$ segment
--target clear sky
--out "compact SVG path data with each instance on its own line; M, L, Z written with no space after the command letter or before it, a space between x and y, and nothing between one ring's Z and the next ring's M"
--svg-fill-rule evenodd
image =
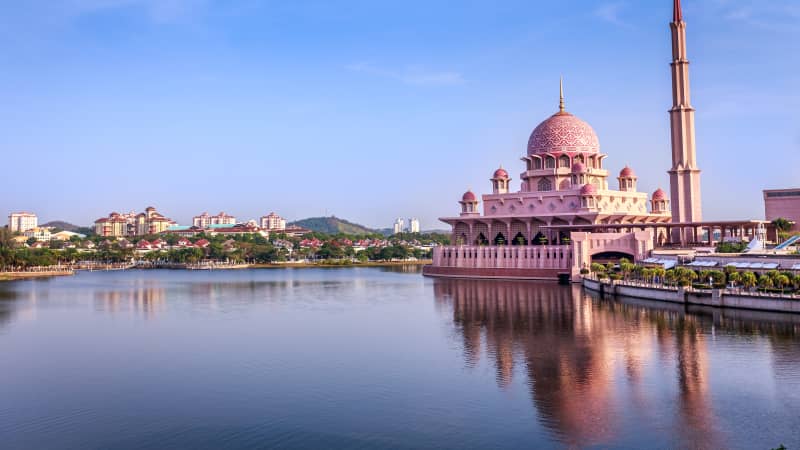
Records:
M371 226L388 227L396 216L420 217L423 229L446 228L435 218L458 213L459 196L469 187L482 194L490 189L488 179L500 163L511 172L516 190L529 133L558 107L558 76L564 75L568 110L590 123L597 131L612 174L628 163L639 173L641 191L668 187L670 82L669 78L671 0L476 0L452 1L286 0L28 0L4 3L0 21L0 144L3 168L0 213L32 209L43 221L61 219L84 225L112 211L142 210L149 205L184 224L197 213L225 211L245 220L275 211L290 219L333 214ZM800 0L684 0L704 202L705 219L763 218L762 188L800 187Z

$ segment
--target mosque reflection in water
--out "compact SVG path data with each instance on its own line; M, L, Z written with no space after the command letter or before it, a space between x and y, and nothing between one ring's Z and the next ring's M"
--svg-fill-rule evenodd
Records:
M781 347L788 352L782 357L798 363L797 346L781 346L782 340L796 341L800 328L794 316L780 316L785 322L774 321L775 317L733 312L724 316L717 310L685 311L682 306L648 302L603 300L585 293L579 288L540 283L456 280L434 281L434 295L441 311L452 310L453 322L461 337L466 367L475 367L483 361L495 367L498 386L503 389L511 384L515 375L524 376L541 423L561 441L574 445L601 445L614 441L617 433L640 421L675 430L676 439L690 446L708 448L722 445L717 417L709 391L709 341L715 333L762 334L772 342L776 359L781 357ZM672 410L663 410L665 404L674 405Z

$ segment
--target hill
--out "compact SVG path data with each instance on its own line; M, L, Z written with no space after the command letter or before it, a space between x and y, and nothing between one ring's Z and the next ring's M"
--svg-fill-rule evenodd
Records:
M376 230L332 216L330 217L318 217L303 219L290 223L290 225L296 225L317 232L332 234L342 233L349 234L370 234L378 232Z
M51 221L39 226L46 227L52 227L57 229L66 231L75 232L81 227L64 221L60 221L56 220L57 221Z

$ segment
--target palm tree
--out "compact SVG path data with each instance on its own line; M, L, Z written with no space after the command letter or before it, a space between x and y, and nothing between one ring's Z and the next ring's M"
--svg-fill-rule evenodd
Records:
M774 219L771 223L776 229L779 241L780 239L781 241L792 228L792 222L786 218L781 217Z
M741 273L741 282L744 287L748 289L755 287L758 281L756 275L752 272L747 272Z

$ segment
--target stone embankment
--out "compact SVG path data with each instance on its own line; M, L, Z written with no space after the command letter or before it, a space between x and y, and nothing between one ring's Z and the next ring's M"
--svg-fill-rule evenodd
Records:
M15 271L0 272L0 281L6 281L26 279L43 278L58 276L67 276L74 275L74 271L70 269L50 269L48 270L37 270Z
M604 296L620 296L691 305L711 306L715 307L791 313L800 313L800 296L785 294L767 294L734 289L701 290L689 288L666 286L652 284L620 281L602 281L589 278L583 278L583 285L586 289L598 292Z

